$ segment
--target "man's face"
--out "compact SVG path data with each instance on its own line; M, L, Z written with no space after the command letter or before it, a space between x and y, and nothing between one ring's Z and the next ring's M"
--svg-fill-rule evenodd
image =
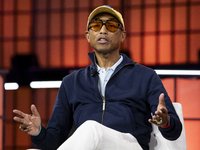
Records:
M88 41L89 41L91 45L95 50L96 52L105 54L110 53L114 51L119 51L119 47L121 42L125 39L126 33L120 29L114 32L108 31L105 25L103 25L101 29L97 31L94 31L90 29L89 31L86 31L86 37ZM99 19L105 22L108 20L113 20L117 21L117 19L111 15L106 13L102 13L94 17L93 19Z

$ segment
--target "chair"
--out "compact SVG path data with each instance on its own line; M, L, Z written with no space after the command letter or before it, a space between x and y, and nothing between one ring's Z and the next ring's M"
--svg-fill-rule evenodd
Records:
M157 126L152 124L153 130L151 134L151 139L149 145L150 146L150 150L185 150L187 149L186 142L185 130L184 125L182 109L182 105L179 103L173 103L173 105L179 117L182 124L182 132L180 136L177 140L174 141L170 141L164 138L160 132Z

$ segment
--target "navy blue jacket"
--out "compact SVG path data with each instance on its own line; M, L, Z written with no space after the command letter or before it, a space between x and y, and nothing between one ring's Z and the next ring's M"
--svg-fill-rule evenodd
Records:
M169 97L160 79L154 70L135 63L125 55L123 53L123 61L115 70L106 86L105 93L105 97L102 96L98 88L99 77L95 74L96 70L94 53L88 53L92 63L90 66L79 70L64 77L54 106L53 113L46 128L43 127L39 135L31 137L32 141L36 147L45 150L54 150L64 142L67 138L74 120L76 127L78 127L87 120L94 120L106 126L121 132L129 133L136 137L143 149L147 150L149 149L148 144L150 140L150 134L152 130L152 126L148 121L151 116L151 112L153 113L157 110L157 106L159 101L159 95L164 92L165 96L165 101L170 117L170 127L163 129L159 127L159 129L164 137L170 140L174 140L178 138L182 130L182 126ZM105 113L101 108L105 99Z

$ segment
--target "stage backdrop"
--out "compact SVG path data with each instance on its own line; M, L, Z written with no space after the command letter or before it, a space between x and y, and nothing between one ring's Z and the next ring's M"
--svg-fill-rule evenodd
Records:
M3 98L4 100L3 96L4 97L3 95L4 91L3 93L4 89L3 91L4 87L3 88L4 83L3 78L0 74L0 150L3 150L3 107L4 109L3 104Z

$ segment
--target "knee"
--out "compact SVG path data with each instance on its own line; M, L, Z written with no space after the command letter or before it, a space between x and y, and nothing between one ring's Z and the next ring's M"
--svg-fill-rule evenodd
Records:
M101 124L96 121L92 120L88 120L86 121L81 125L82 127L82 129L83 127L86 132L92 132L94 134L98 134L99 135L100 134L101 136Z
M88 120L86 121L82 124L86 124L88 126L95 126L99 124L97 121L92 120Z
M84 122L81 126L84 126L91 129L96 128L98 128L100 125L101 124L93 120L88 120Z

